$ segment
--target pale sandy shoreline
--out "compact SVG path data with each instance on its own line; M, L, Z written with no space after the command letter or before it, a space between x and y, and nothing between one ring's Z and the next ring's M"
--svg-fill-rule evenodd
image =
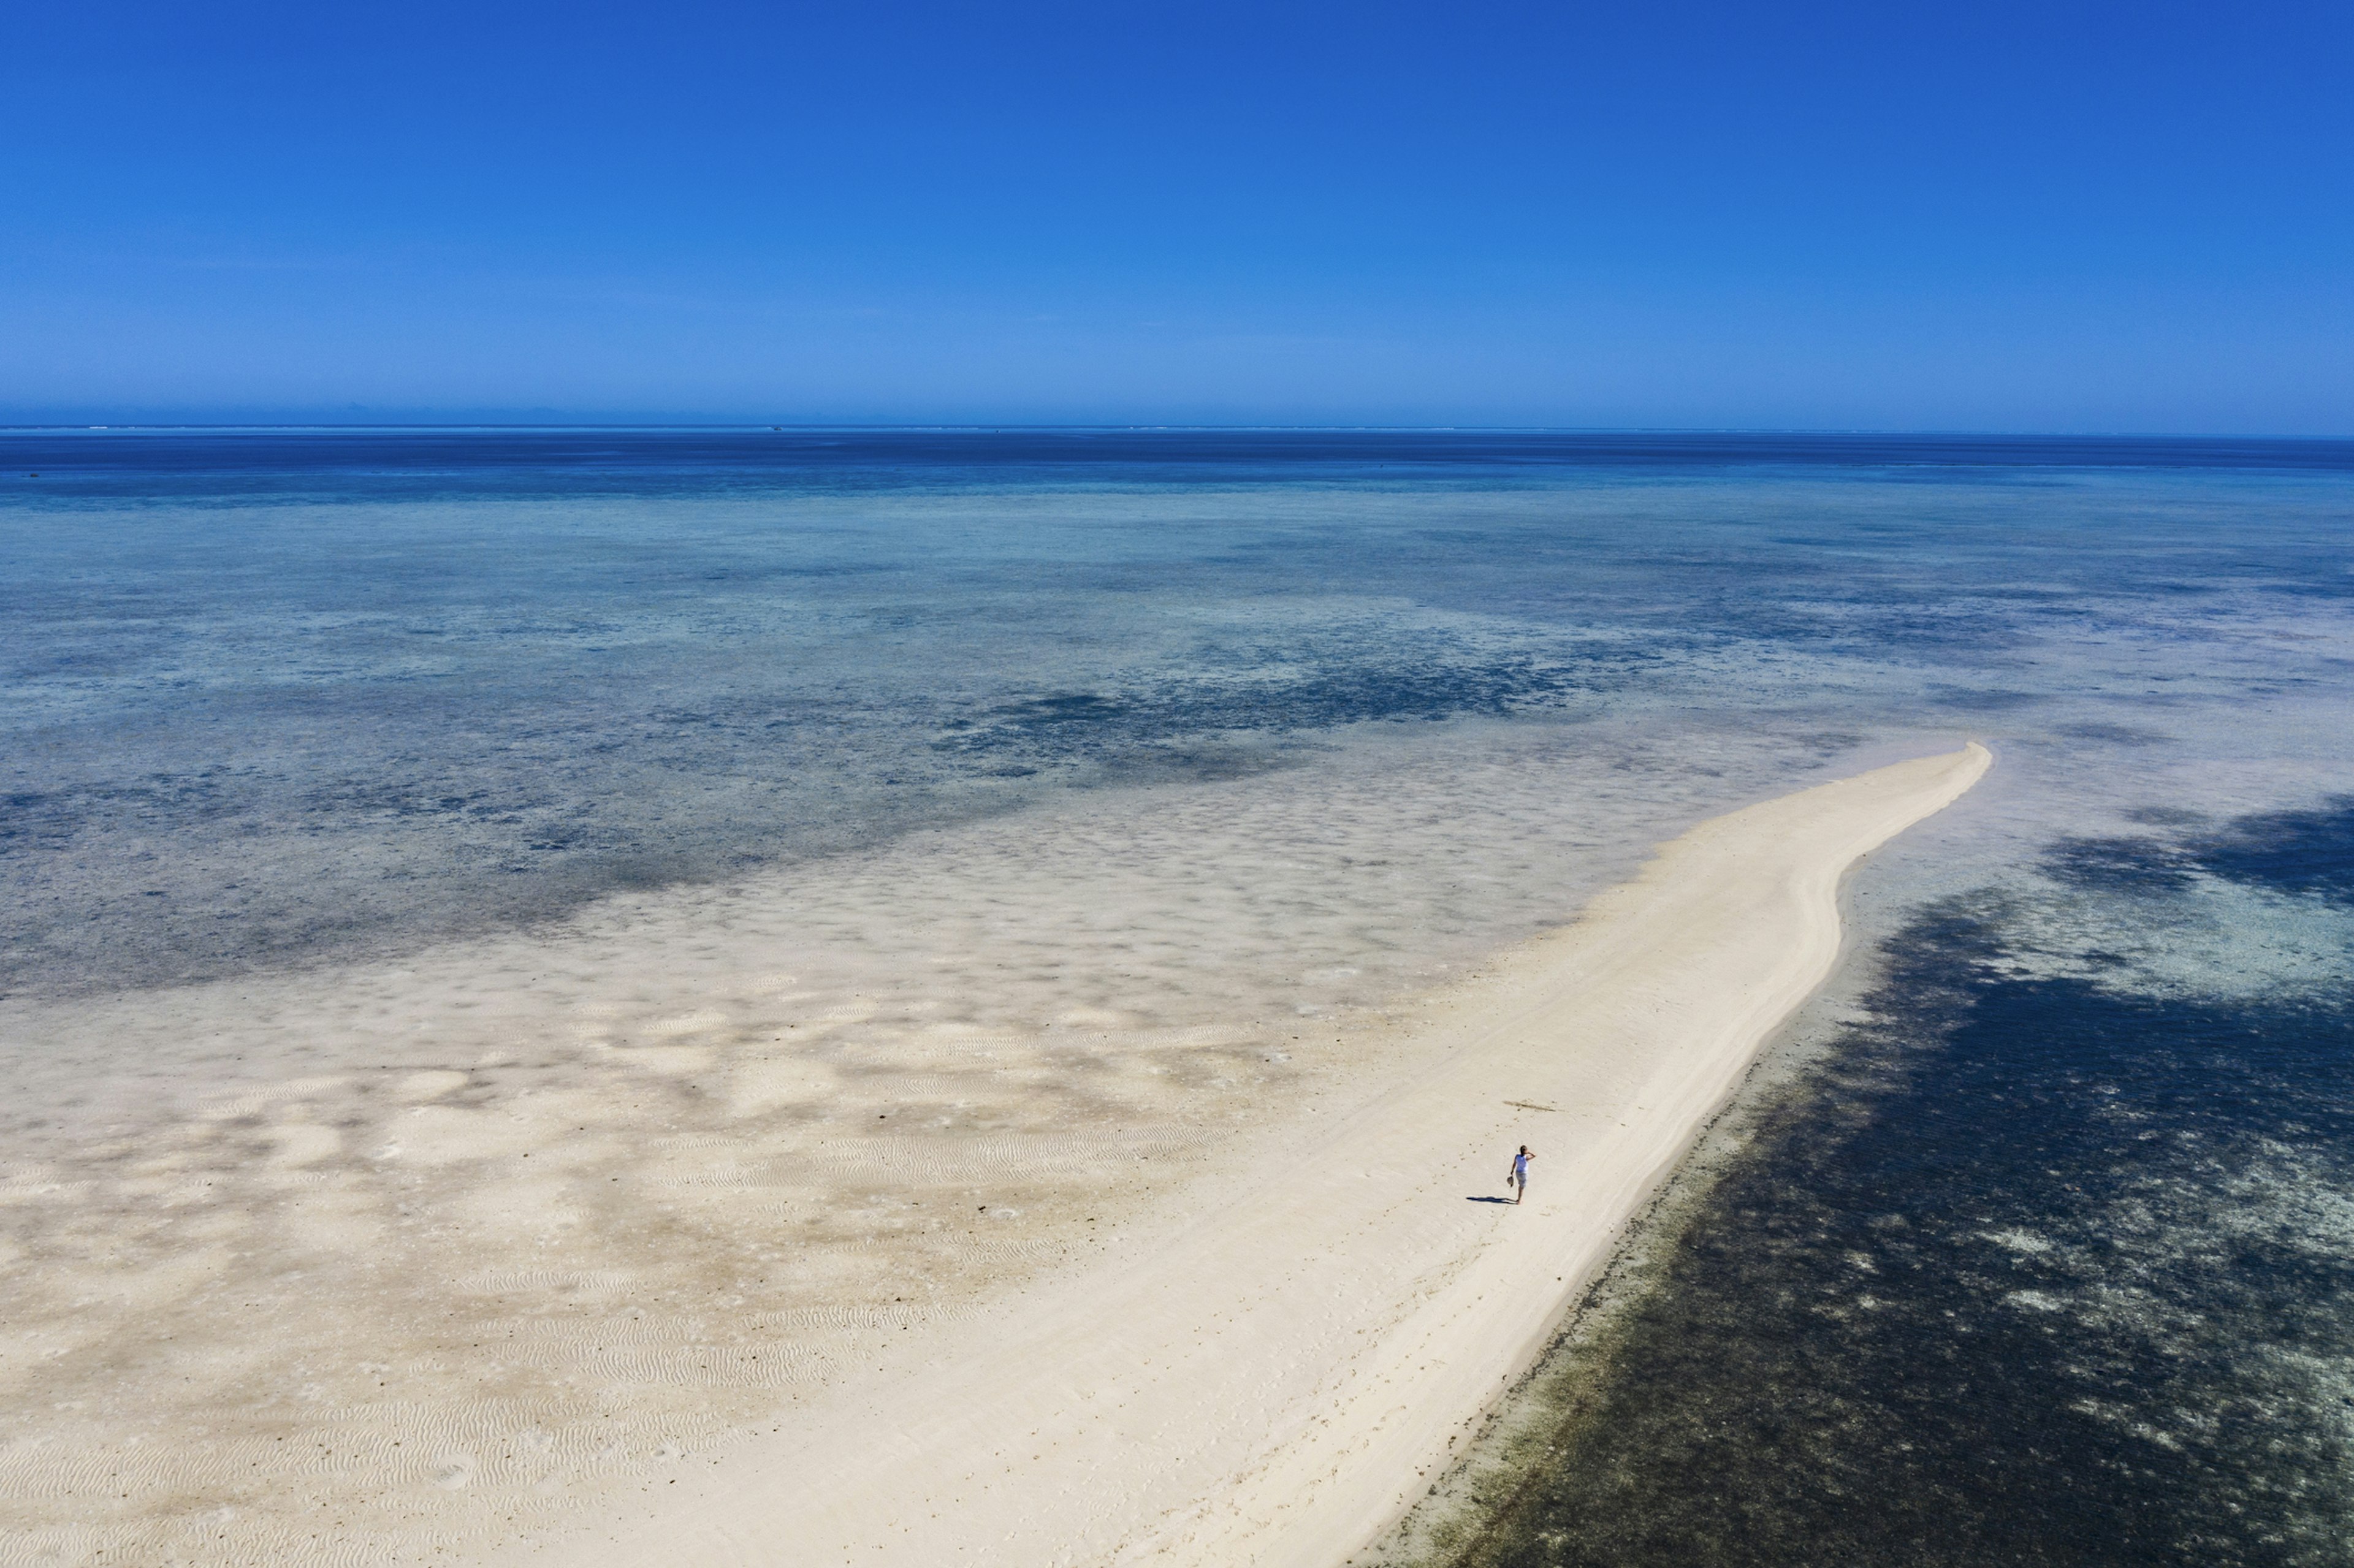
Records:
M615 1506L611 1526L513 1547L500 1561L614 1564L1172 1563L1330 1568L1394 1520L1504 1384L1532 1359L1567 1296L1608 1257L1620 1226L1675 1163L1774 1031L1829 973L1841 946L1839 887L1861 857L1967 790L1991 761L1977 744L1752 806L1692 829L1566 930L1527 945L1432 1000L1412 1029L1413 1047L1156 1211L1156 1230L1126 1233L1099 1257L936 1325L874 1339L870 1364L797 1406L790 1425ZM1498 1206L1506 1156L1522 1140L1542 1155L1528 1205Z
M1105 794L731 888L620 898L564 931L513 934L373 963L0 1011L12 1128L0 1172L0 1567L128 1563L374 1567L429 1563L1162 1562L1320 1562L1378 1528L1533 1348L1550 1315L1772 1026L1833 961L1840 869L1967 784L1982 753L1906 764L1702 822L1650 860L1646 846L1699 819L1705 758L1633 774L1576 751L1484 750L1448 745L1340 751L1327 768L1224 785ZM1505 1154L1524 1139L1543 1153L1529 1207L1497 1210ZM1707 810L1774 788L1762 767Z
M1070 792L1031 811L928 832L728 885L618 895L557 927L490 934L423 949L73 1001L0 1000L0 1568L133 1563L370 1567L486 1559L504 1542L595 1528L874 1374L878 1346L948 1356L978 1308L1161 1233L1195 1182L1246 1170L1257 1141L1376 1081L1418 1045L1416 1001L1632 876L1659 840L1828 759L1774 747L1627 754L1518 728L1355 734L1303 767L1241 779Z

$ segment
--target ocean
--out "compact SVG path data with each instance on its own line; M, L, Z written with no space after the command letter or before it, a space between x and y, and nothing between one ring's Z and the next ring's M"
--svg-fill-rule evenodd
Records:
M2331 1565L2354 1553L2354 796L2314 809L2211 820L2147 810L2141 833L2056 842L2026 876L1936 899L1907 916L1868 959L1869 985L1817 1022L1811 1051L1735 1111L1514 1397L1483 1453L1392 1547L1393 1560L1473 1565L1867 1563Z
M847 1050L884 1051L949 1022L1048 1040L1080 1018L1171 1054L1227 1023L1363 1019L1498 947L1565 920L1660 839L1721 810L1977 736L1999 757L1984 784L1872 863L1851 888L1852 950L1498 1421L1494 1438L1383 1551L1427 1563L2344 1563L2354 1481L2354 442L2132 439L1128 430L317 430L0 431L0 1056L12 1086L9 1156L42 1192L105 1194L147 1102L188 1076L340 1072L321 1035L205 1058L185 1001L445 968L471 950L735 908L749 885L793 890L798 996L900 987L905 1013L828 1012ZM12 1257L39 1258L132 1232L127 1197L10 1209ZM16 1443L118 1441L99 1417L60 1437L71 1357L0 1435ZM1170 1055L1198 1093L1239 1092L1194 1056Z

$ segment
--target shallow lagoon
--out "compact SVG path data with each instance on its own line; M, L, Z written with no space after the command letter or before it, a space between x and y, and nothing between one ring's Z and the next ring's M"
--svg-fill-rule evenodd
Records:
M2349 449L2341 443L1123 433L106 432L0 434L0 755L5 758L0 984L17 995L195 978L547 918L615 889L706 881L1030 803L1061 788L1219 777L1278 766L1361 727L1483 717L1594 729L1590 755L1775 739L1817 753L1935 726L1973 726L2165 768L2328 747L2317 736L2284 748L2261 731L2334 693L2344 668ZM2207 728L2232 711L2261 733L2224 748Z
M13 433L0 530L7 807L0 843L18 1255L172 1260L193 1233L141 1227L200 1179L319 1184L323 1134L418 1114L345 1070L400 1067L430 1123L469 1096L572 1091L624 1059L701 1213L762 1191L708 1165L755 1119L779 1144L825 1132L802 1083L727 1067L735 1034L822 1029L833 1099L888 1126L880 1064L918 1063L983 1163L928 1175L948 1191L1005 1179L985 1078L1015 1064L1059 1094L1053 1154L1084 1171L1096 1122L1159 1118L1172 1160L1236 1118L1278 1111L1301 1021L1332 1023L1335 1072L1363 1021L1440 973L1569 915L1661 838L1724 808L1977 734L2001 757L1995 775L1864 873L1852 899L1862 963L1815 1007L1734 1140L1701 1167L1614 1298L1645 1306L1588 1325L1572 1380L1620 1413L1534 1492L1586 1512L1511 1514L1511 1561L1645 1561L1640 1552L1917 1555L1917 1516L1851 1499L1935 1467L1956 1552L2078 1552L2092 1520L2150 1552L2312 1563L2343 1453L2339 1268L2345 1195L2342 888L2330 805L2347 778L2354 456L2340 445L1853 440L678 432L81 433ZM671 931L689 963L717 963L702 926L781 907L792 975L726 968L720 1008L583 987L575 1032L523 1058L420 1039L417 1061L347 1061L309 996L401 1014L404 964L480 985L476 951L535 969L518 930L590 955ZM567 1465L665 1463L582 1447L546 1408L548 1455L421 1477L401 1509L530 1508ZM131 1441L73 1397L115 1375L104 1344L42 1363L58 1398L20 1407L11 1452ZM777 1310L816 1313L872 1286L855 1266L872 1216L811 1192L759 1199L830 1218ZM244 1007L232 980L284 1011L281 1060L212 1060L187 1022ZM400 1234L432 1192L354 1169L321 1225ZM625 1214L599 1244L681 1248L676 1277L729 1290L744 1262ZM997 1233L941 1245L941 1297L1051 1246ZM672 1430L704 1432L692 1393L632 1371L611 1386ZM1969 1181L1891 1192L1890 1157L1929 1169L1943 1137ZM1925 1352L1949 1309L2003 1353L1987 1364ZM376 1385L352 1387L338 1453L366 1452ZM674 1303L647 1345L690 1347L705 1305ZM320 1507L385 1484L324 1468ZM1045 1177L1024 1223L1058 1224ZM1981 1155L2022 1129L2013 1170ZM98 1321L60 1295L57 1324Z

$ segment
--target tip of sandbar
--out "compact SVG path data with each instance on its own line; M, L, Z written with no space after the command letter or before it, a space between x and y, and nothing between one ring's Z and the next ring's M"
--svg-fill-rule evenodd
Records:
M1990 769L1995 757L1991 748L1980 740L1970 738L1959 751L1946 754L1933 760L1943 765L1938 770L1944 800L1947 803L1971 789Z

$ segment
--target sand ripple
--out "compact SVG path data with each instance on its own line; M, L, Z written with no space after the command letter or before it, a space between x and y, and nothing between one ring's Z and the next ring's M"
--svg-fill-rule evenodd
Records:
M327 973L237 981L69 1009L0 1006L23 1112L0 1182L0 1563L393 1563L472 1556L580 1514L585 1499L637 1496L792 1419L794 1404L1017 1283L1101 1254L1117 1228L1259 1118L1273 1118L1384 1029L1379 1009L1490 943L1564 915L1710 800L1664 807L1658 777L1561 752L1489 757L1459 737L1402 760L1093 799L734 889L622 901L573 928ZM1547 859L1531 844L1592 839L1616 810L1623 853Z

